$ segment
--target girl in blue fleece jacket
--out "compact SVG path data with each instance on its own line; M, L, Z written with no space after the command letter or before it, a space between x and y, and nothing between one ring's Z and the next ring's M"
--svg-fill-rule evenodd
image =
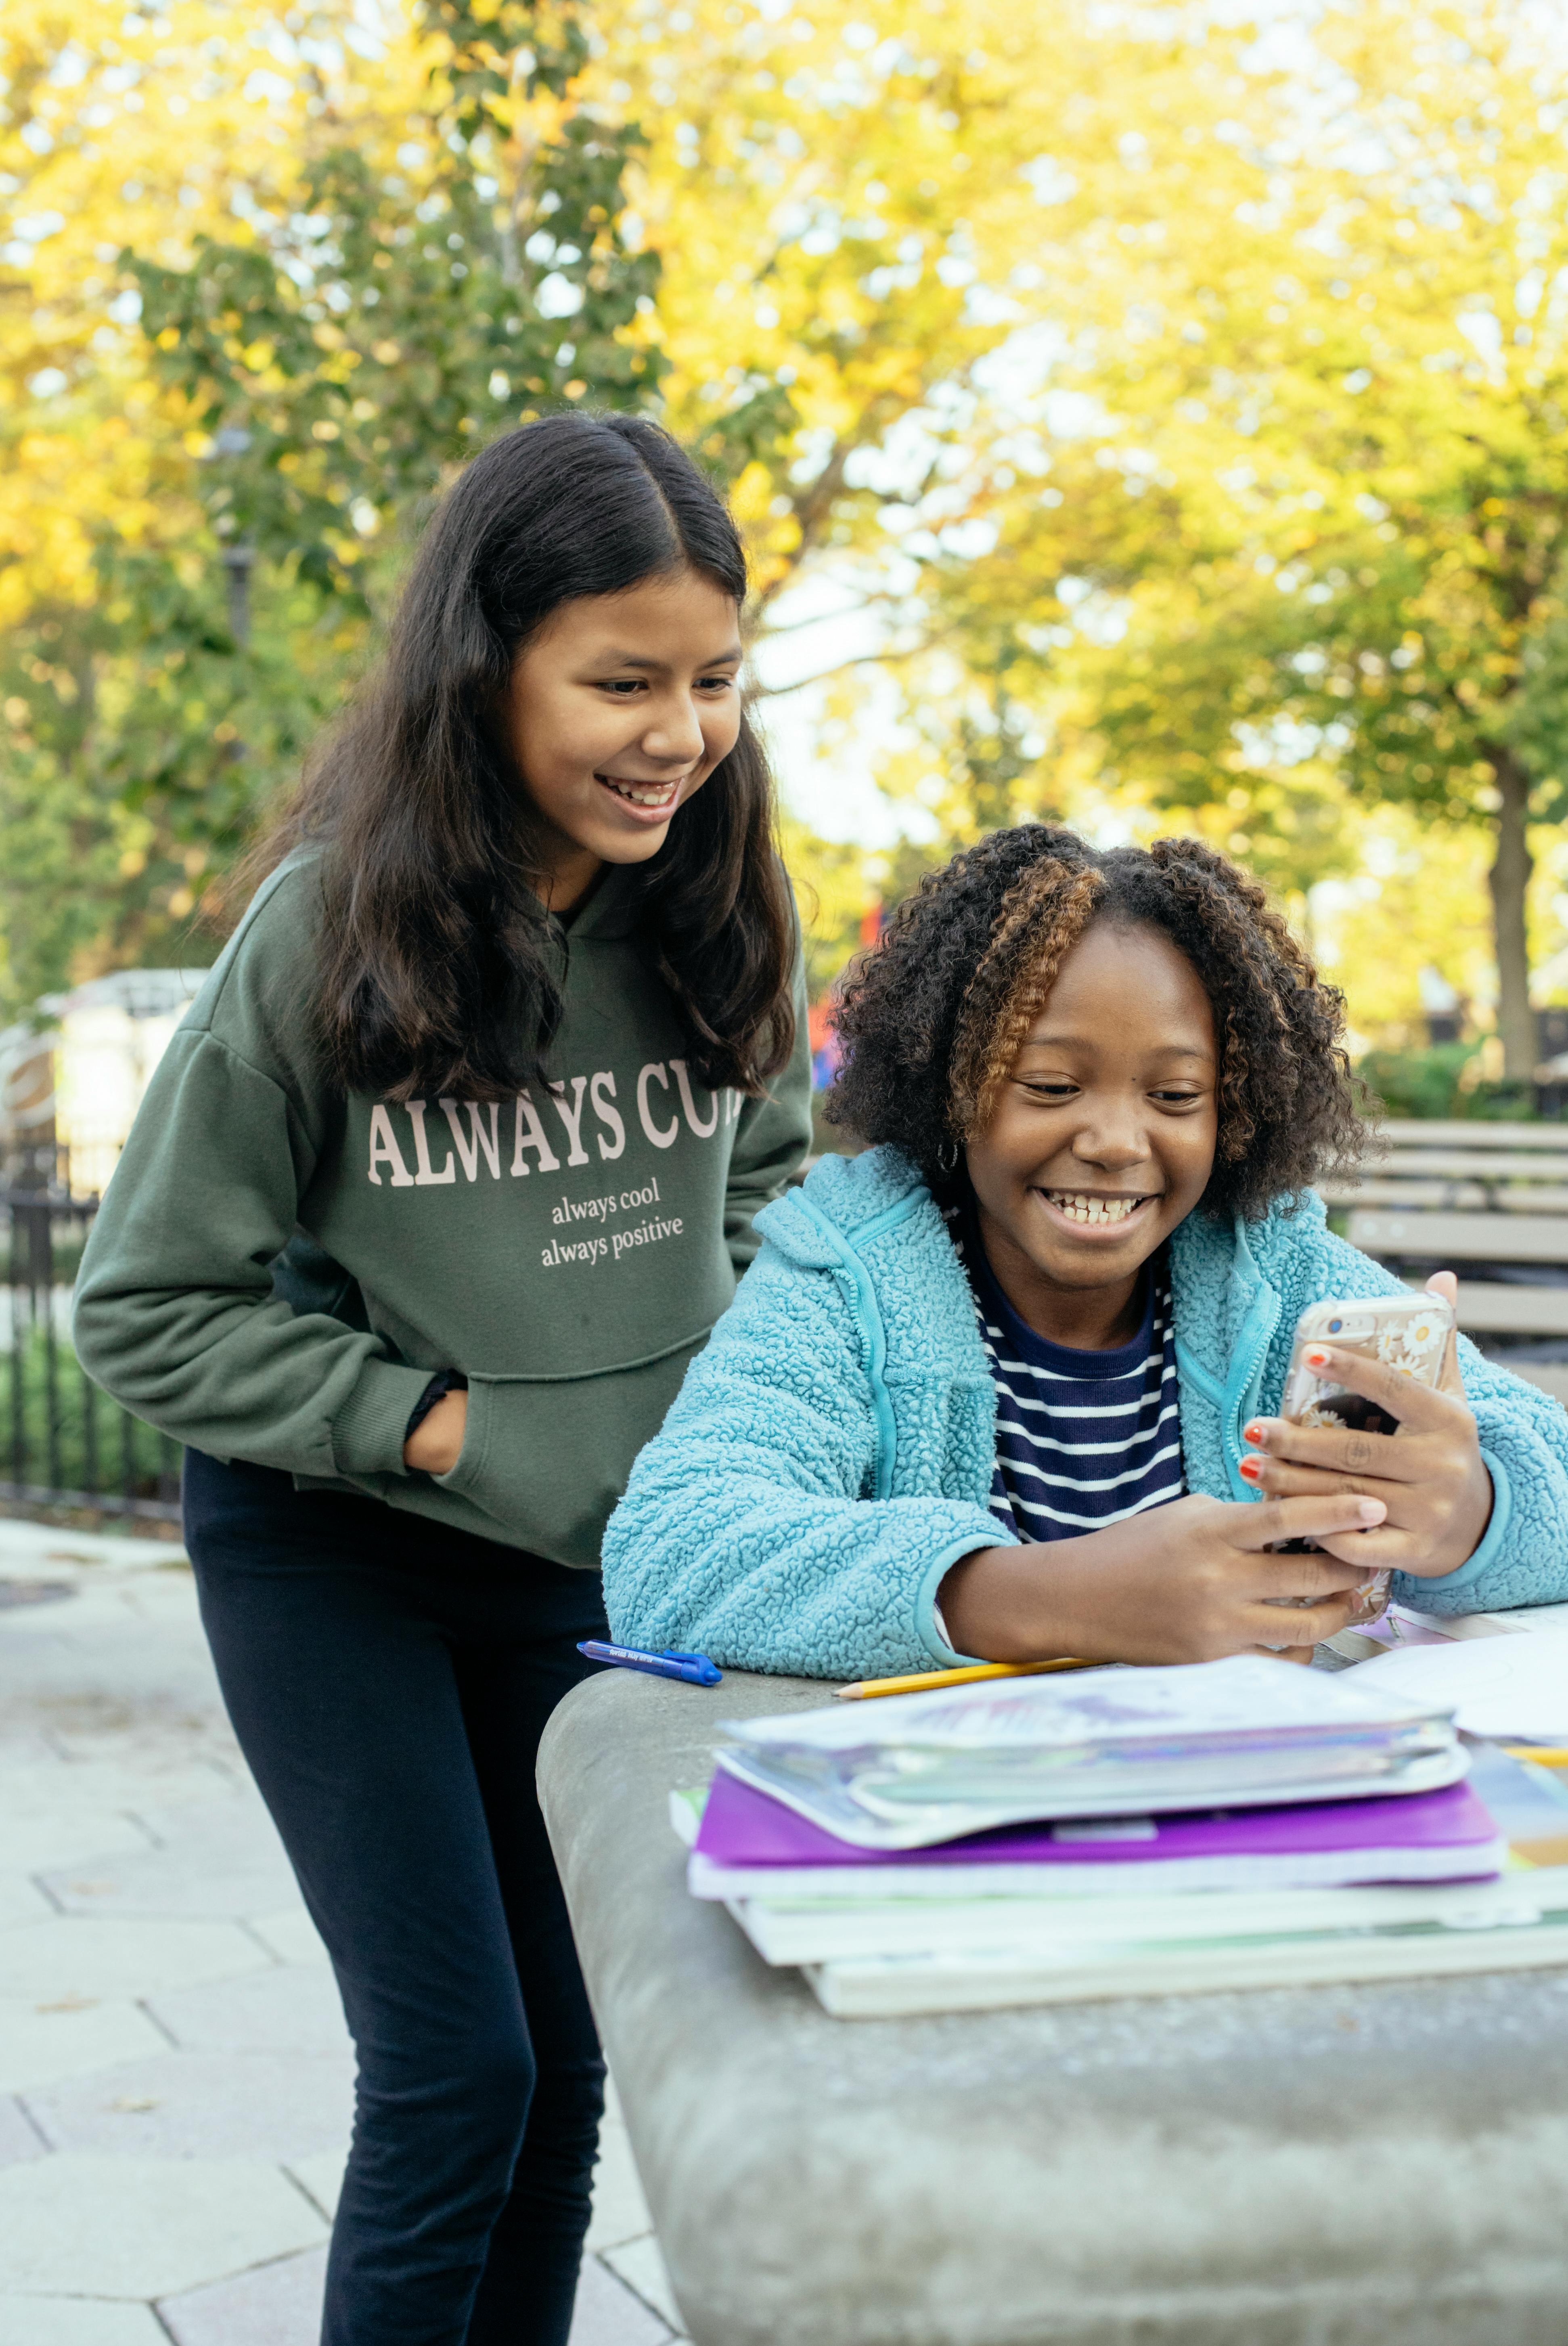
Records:
M633 1475L604 1545L606 1600L616 1636L644 1647L701 1647L726 1665L846 1678L942 1666L958 1654L1015 1662L1054 1654L1157 1663L1312 1644L1358 1616L1371 1576L1392 1570L1394 1596L1451 1613L1568 1597L1568 1415L1461 1340L1436 1390L1333 1349L1312 1364L1400 1420L1398 1434L1288 1423L1278 1416L1297 1317L1309 1301L1402 1292L1394 1278L1327 1231L1311 1181L1355 1160L1363 1135L1341 1042L1342 1011L1255 883L1196 841L1096 855L1070 831L1028 825L993 836L922 884L852 977L840 1021L848 1056L828 1112L875 1145L855 1160L831 1158L758 1219L763 1249Z

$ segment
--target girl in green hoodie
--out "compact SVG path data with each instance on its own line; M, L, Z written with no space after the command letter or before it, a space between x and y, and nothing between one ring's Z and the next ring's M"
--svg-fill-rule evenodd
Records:
M570 415L510 434L469 466L426 535L378 683L323 755L270 847L250 906L156 1075L99 1216L78 1284L76 1348L114 1396L186 1445L186 1535L226 1701L333 1962L361 2059L357 2122L329 2264L322 2346L565 2346L587 2207L604 2073L533 1788L535 1743L554 1703L586 1669L576 1641L605 1631L596 1563L606 1517L756 1247L751 1219L795 1171L809 1141L809 1065L794 913L773 843L769 777L739 702L744 559L733 523L697 468L648 422Z

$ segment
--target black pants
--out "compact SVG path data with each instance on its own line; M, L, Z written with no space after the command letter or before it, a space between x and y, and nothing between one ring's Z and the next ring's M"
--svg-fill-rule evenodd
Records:
M605 2072L534 1787L536 1746L552 1708L593 1667L574 1650L577 1638L606 1635L598 1577L438 1526L367 1499L297 1492L286 1474L186 1454L185 1531L221 1687L235 1729L330 1952L360 2060L353 2142L329 2259L322 2346L566 2346L588 2206Z

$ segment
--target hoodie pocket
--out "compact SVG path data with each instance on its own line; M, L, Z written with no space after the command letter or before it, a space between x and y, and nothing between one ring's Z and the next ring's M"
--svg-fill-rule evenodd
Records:
M532 1382L471 1374L463 1445L453 1470L434 1481L495 1525L502 1537L565 1563L596 1568L604 1530L642 1446L657 1433L679 1388L688 1362L706 1338L698 1337L688 1348L654 1362L588 1378Z

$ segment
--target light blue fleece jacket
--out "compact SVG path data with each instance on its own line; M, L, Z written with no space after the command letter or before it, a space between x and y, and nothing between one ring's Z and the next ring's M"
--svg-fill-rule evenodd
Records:
M953 1658L932 1617L936 1592L948 1568L976 1547L1010 1544L990 1509L996 1402L964 1271L931 1192L901 1153L883 1147L854 1159L823 1158L804 1185L758 1215L764 1243L654 1440L642 1451L604 1542L605 1597L615 1637L640 1647L700 1648L723 1666L845 1678L939 1667ZM1253 1414L1278 1413L1297 1319L1308 1301L1402 1292L1393 1276L1327 1230L1321 1203L1312 1195L1246 1225L1189 1216L1170 1239L1182 1443L1188 1491L1241 1502L1258 1497L1239 1476L1242 1427ZM1441 1579L1394 1578L1395 1597L1442 1613L1568 1599L1568 1416L1553 1400L1483 1358L1461 1338L1461 1371L1496 1494L1489 1528L1472 1558Z

